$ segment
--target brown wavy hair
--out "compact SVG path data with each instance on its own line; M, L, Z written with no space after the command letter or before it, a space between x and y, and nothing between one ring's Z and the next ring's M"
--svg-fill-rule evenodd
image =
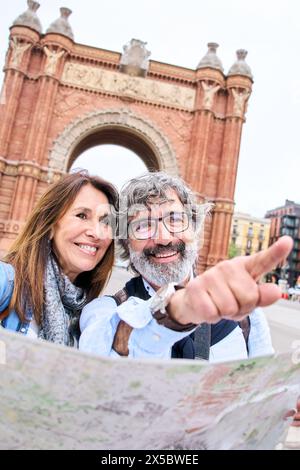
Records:
M65 213L74 201L81 188L86 185L90 185L105 194L110 204L117 213L118 207L118 193L113 185L99 177L90 175L85 171L80 171L63 176L59 181L50 186L40 199L27 221L22 231L13 244L4 260L12 265L15 269L14 288L9 310L14 309L22 321L26 321L26 310L31 309L37 323L40 324L43 310L44 294L44 277L49 251L49 243L52 229L56 223ZM97 297L105 286L111 275L114 259L115 244L114 237L103 258L93 270L81 273L77 276L75 284L85 290L88 302Z

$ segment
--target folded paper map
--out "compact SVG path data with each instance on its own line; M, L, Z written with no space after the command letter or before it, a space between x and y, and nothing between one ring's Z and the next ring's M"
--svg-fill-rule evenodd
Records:
M141 360L126 358L103 358L82 353L74 349L34 340L0 329L0 449L93 449L98 450L131 449L197 450L204 449L268 449L281 448L291 423L291 418L283 418L293 408L300 393L300 364L295 363L290 354L218 364L210 364L200 361L174 360Z

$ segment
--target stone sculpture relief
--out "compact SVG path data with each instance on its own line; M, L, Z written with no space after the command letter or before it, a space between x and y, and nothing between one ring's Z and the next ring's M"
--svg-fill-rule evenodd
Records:
M172 128L175 133L178 137L181 143L184 144L190 140L190 126L193 118L191 114L182 111L178 114L180 117L181 123L179 124L178 120L175 121L174 117L169 115L169 114L165 116L163 120L165 124Z
M202 104L203 108L208 109L210 110L212 107L215 94L220 88L220 86L218 85L209 84L205 82L201 82L202 87L204 91L204 94Z
M240 92L233 88L232 87L232 92L234 99L233 110L233 114L240 117L243 117L245 110L245 104L250 95L250 91L244 90Z
M138 77L132 77L121 73L98 69L98 68L68 61L65 65L62 77L62 81L66 84L77 86L87 89L97 90L137 99L148 100L166 104L177 107L192 110L194 106L195 94L195 90L186 87L158 82Z
M55 104L54 115L59 118L61 117L66 113L76 108L85 104L88 100L87 96L80 94L78 94L77 90L74 90L66 88L61 88L58 93L57 98Z
M45 68L45 73L49 75L54 75L56 72L58 60L64 55L65 51L59 51L51 50L46 46L45 45L44 50L44 51L47 57Z
M120 62L120 67L121 71L127 72L129 73L135 69L141 69L144 73L148 70L149 64L148 56L152 53L145 48L147 43L137 39L131 39L130 43L123 46L123 53Z
M12 53L10 61L10 66L15 67L16 67L20 66L24 54L26 50L30 48L31 44L19 42L15 37L13 37L10 42L11 47L12 49Z

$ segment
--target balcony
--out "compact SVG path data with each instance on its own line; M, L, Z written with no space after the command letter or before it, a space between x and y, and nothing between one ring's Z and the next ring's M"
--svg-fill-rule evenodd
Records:
M296 217L294 216L288 215L290 216L284 216L281 221L281 224L283 227L287 227L294 228L297 226L296 223Z
M292 237L293 239L297 234L298 230L296 231L292 228L282 227L281 225L280 232L281 237L283 235L288 235Z

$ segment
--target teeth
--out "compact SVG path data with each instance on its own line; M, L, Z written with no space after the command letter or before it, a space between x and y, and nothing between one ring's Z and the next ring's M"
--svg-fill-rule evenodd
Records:
M163 254L156 254L155 257L160 258L164 258L172 256L177 254L177 252L171 252L173 253Z
M87 245L79 244L78 246L83 249L91 252L92 253L96 252L98 250L96 249L98 248Z

